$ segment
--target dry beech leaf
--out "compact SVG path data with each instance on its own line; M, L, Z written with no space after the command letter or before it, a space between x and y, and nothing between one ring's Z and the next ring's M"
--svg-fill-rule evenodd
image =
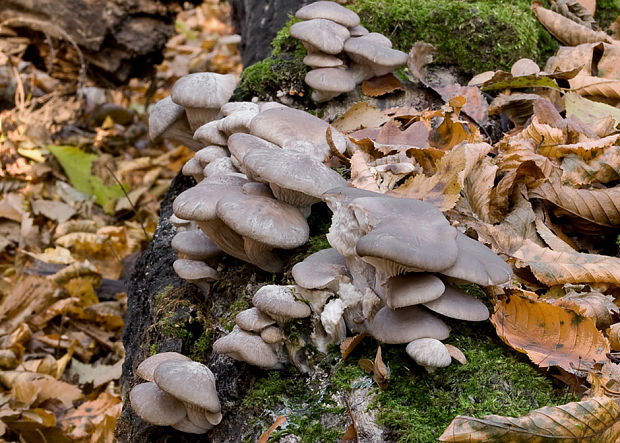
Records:
M492 164L490 157L484 157L480 163L475 167L470 175L466 178L464 189L464 198L468 201L473 213L477 215L483 222L492 222L490 214L491 212L491 196L495 189L494 184L498 167Z
M540 443L554 441L570 441L606 443L614 443L620 440L620 408L611 397L595 397L583 401L570 403L558 406L546 406L535 410L521 417L516 418L493 415L486 416L481 419L464 416L457 416L439 438L440 441L452 442L494 441Z
M362 333L356 335L352 337L348 337L341 342L340 346L341 356L344 361L363 340L363 339L369 335L366 333Z
M522 242L521 247L511 254L518 259L516 266L521 267L528 266L536 278L542 283L549 286L560 285L568 283L574 284L595 283L611 283L620 287L620 258L601 255L576 252L561 252L542 247L529 240Z
M569 213L593 223L603 226L612 227L620 225L620 188L592 189L578 189L555 182L547 182L537 188L530 190L529 193L530 198L542 199L551 203Z
M279 427L282 425L287 421L286 416L278 416L275 421L258 439L258 443L267 443L271 434Z
M374 363L369 359L363 358L358 361L358 365L368 374L372 374L374 370Z
M560 14L591 29L597 28L596 22L593 17L596 5L596 0L558 0L552 4L551 9L555 12Z
M392 73L389 73L384 75L367 80L364 80L361 87L362 93L367 96L374 97L378 97L397 91L403 91L403 86L400 80Z
M419 81L425 84L425 80L427 67L433 60L433 56L436 52L436 48L431 44L421 41L416 41L409 53L407 64L408 69L411 73L410 79L413 81Z
M458 112L446 112L440 125L436 128L431 130L429 134L429 143L432 147L443 150L448 150L463 142L470 143L480 140L480 135L476 127L471 125L467 122L459 119Z
M429 130L423 122L416 122L404 130L401 130L392 120L383 125L376 137L376 144L404 145L422 148L426 148L430 147L428 140L429 136Z
M531 122L517 137L529 140L538 147L538 153L549 156L542 151L545 149L566 142L566 133L562 129L554 127L548 124L541 123L538 116L534 116Z
M601 330L608 328L611 325L612 313L618 314L618 308L613 302L613 297L610 295L606 295L596 292L586 292L580 293L570 289L565 296L553 301L554 305L565 307L571 309L585 317L592 318L595 322L597 328Z
M587 141L571 144L543 145L539 148L538 152L550 158L561 158L574 153L585 160L589 160L598 155L605 150L613 146L620 137L620 134L615 134L596 140Z
M352 422L347 428L344 434L340 440L339 443L357 443L359 440L358 434L354 424Z
M586 370L597 362L604 363L607 359L606 354L609 350L609 343L602 333L597 330L593 320L582 316L572 310L552 305L543 301L518 294L514 294L504 300L498 301L491 319L498 335L503 341L518 351L526 353L532 362L540 367L559 366L567 371Z
M373 366L373 378L380 388L383 390L388 389L390 376L387 368L383 361L382 356L381 347L379 346L377 350L376 357Z
M568 185L579 186L597 183L606 184L620 179L620 146L615 146L608 149L602 154L589 161L585 161L575 155L570 155L563 159L561 166L562 172L562 183Z
M540 3L534 2L532 5L532 9L540 22L552 35L562 43L569 46L575 46L585 43L592 43L601 41L611 43L611 39L606 33L599 31L595 31L583 25L577 23L563 16L541 6Z
M600 96L613 99L620 99L620 79L609 79L585 75L580 75L570 80L571 90L583 96Z
M535 222L536 231L543 240L545 244L555 251L574 252L575 249L563 239L556 235L550 227L537 215Z
M444 345L448 350L449 353L451 357L460 363L464 365L467 364L467 359L464 353L458 348L457 347L450 344L444 344Z
M490 103L488 111L489 115L498 115L504 113L516 126L523 126L533 113L533 105L536 100L540 99L539 95L535 94L517 93L511 94L500 94Z
M363 189L375 192L380 192L376 177L375 176L370 169L370 165L371 157L363 151L359 150L354 152L350 159L351 177L351 185L356 188Z
M606 117L611 117L613 121L612 127L617 127L620 123L620 109L606 104L589 100L573 92L567 92L564 96L567 117L573 115L586 124L590 126L594 126L599 122Z
M378 127L390 120L388 116L382 111L365 102L358 102L352 106L340 117L332 123L332 126L344 133L348 133L365 128L373 128Z
M442 157L437 166L437 172L431 178L420 174L407 180L404 184L389 194L397 197L410 198L416 198L432 204L443 211L453 208L459 198L467 177L475 167L493 147L486 143L462 144L453 148Z
M610 342L611 348L615 351L620 351L620 323L615 323L610 326L606 331L608 335Z

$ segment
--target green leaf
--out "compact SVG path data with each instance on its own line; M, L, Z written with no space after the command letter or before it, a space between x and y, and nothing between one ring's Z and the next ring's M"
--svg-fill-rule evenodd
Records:
M540 74L535 74L531 75L514 77L488 84L480 88L484 91L510 89L517 89L535 87L546 87L556 89L560 89L554 79Z
M614 127L618 127L620 123L620 109L603 103L593 101L582 97L576 93L570 92L564 95L567 117L574 115L580 119L585 124L594 126L607 117L611 117L614 121Z

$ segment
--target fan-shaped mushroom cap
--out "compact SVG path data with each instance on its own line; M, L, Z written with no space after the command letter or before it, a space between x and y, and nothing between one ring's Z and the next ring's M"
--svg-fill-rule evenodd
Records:
M191 404L215 413L220 411L221 407L216 389L215 378L213 374L208 367L203 364L194 361L168 360L159 364L154 371L154 380L159 388L183 402Z
M327 19L347 27L351 27L359 25L360 21L359 16L353 11L339 4L332 1L316 1L299 9L295 14L295 17L303 20L307 20L319 18Z
M174 214L172 214L169 219L170 223L180 232L184 229L189 229L192 223L190 220L188 220L180 218Z
M511 74L516 77L517 76L524 76L536 74L540 72L540 68L533 60L526 58L521 58L514 63L511 68Z
M187 230L189 231L178 232L173 238L171 242L171 247L184 258L192 260L205 260L207 261L221 254L222 250L205 234L200 229Z
M201 164L203 168L210 163L215 160L219 158L228 157L229 155L228 150L220 146L214 145L209 145L196 152L194 158Z
M254 135L243 133L236 133L229 136L227 144L234 163L237 162L239 169L246 174L246 169L243 160L246 154L254 148L281 149L278 145L274 144Z
M319 251L309 256L302 261L294 265L292 269L292 275L297 285L307 289L319 289L328 288L335 291L338 287L339 280L348 275L345 258L332 248L328 248Z
M228 116L236 112L243 111L251 111L255 113L255 114L259 112L259 108L258 104L253 102L244 101L242 102L231 102L225 103L220 110L223 116Z
M173 102L184 107L186 111L191 128L195 129L214 119L219 112L220 107L228 101L232 95L236 86L236 77L232 74L220 74L209 72L199 72L186 75L177 80L171 91L171 97Z
M299 209L272 198L261 196L235 193L234 195L228 195L221 197L216 206L217 216L232 229L244 238L244 249L251 262L269 272L279 272L283 264L283 260L276 253L272 252L273 248L290 249L297 247L305 243L309 237L309 227L304 216Z
M151 356L141 362L138 366L136 370L136 374L145 380L152 382L153 380L153 373L156 367L163 362L169 360L176 360L191 361L190 358L182 354L175 352L163 352Z
M264 341L269 344L273 344L278 343L283 341L285 337L283 331L279 327L273 326L268 326L262 331L261 331L260 335L263 340Z
M378 76L386 74L401 66L405 65L407 61L407 54L387 46L384 42L378 41L379 37L371 33L358 37L349 38L345 43L344 49L351 59L358 64L367 65L371 67L375 76Z
M317 102L326 101L342 93L352 91L356 86L355 80L350 73L343 69L335 68L321 68L315 69L308 72L305 77L305 83L315 90L312 95L312 99Z
M402 276L392 277L387 280L384 285L384 299L386 303L390 308L395 309L414 305L434 300L440 297L443 293L445 289L445 285L439 278L432 274L426 273L411 273Z
M227 142L227 137L223 132L219 130L219 124L217 120L206 123L197 128L194 133L193 138L204 146L209 145L226 146Z
M464 234L458 232L456 239L458 247L458 252L457 259L454 265L440 272L444 275L475 283L483 286L504 284L512 278L512 270L510 266L483 244L470 238Z
M186 433L197 434L203 434L209 431L211 428L203 428L194 424L189 420L187 416L180 421L172 425L171 426L175 429L182 432Z
M304 64L313 68L319 68L336 67L343 66L344 62L339 58L335 56L327 54L317 53L312 53L305 56L303 60Z
M185 417L186 413L183 403L171 395L165 392L152 382L146 382L133 387L129 396L132 408L138 416L148 423L160 426L165 426L172 425L180 421Z
M305 303L296 299L294 292L295 286L290 286L267 285L260 288L255 294L252 301L254 305L261 311L280 322L290 319L300 318L304 318L311 315L311 308Z
M209 282L219 279L219 275L218 272L203 261L183 259L178 259L173 262L173 267L178 276L183 279L200 287L206 293L210 290Z
M442 342L433 338L420 338L409 343L406 348L406 352L414 361L427 369L427 371L431 372L436 368L449 366L451 362L451 357L447 348Z
M239 312L235 319L236 324L242 329L249 332L259 332L266 327L275 323L275 321L266 314L255 307Z
M425 303L425 306L433 311L445 316L461 320L472 321L483 321L489 319L489 312L486 306L479 300L461 291L450 286L447 286L442 296L435 300Z
M244 110L235 112L217 121L219 130L228 136L228 135L239 132L248 133L251 121L258 113L258 109L254 110Z
M275 198L271 190L267 184L258 182L248 182L242 187L242 191L244 194L251 195L266 197L271 199Z
M234 166L230 157L223 157L216 159L211 162L203 168L203 174L205 177L209 177L217 175L227 175L240 172Z
M197 150L202 147L200 143L193 140L193 132L190 126L185 113L185 109L172 101L170 97L166 97L155 104L149 115L149 138L154 141L160 138L168 138L172 140L185 145L192 150Z
M350 30L351 37L357 37L365 35L369 33L369 32L365 27L361 25L356 25L358 26L349 27L349 32Z
M448 326L441 320L432 314L418 307L414 306L393 310L386 306L379 310L370 323L370 333L379 341L390 344L401 344L410 342L419 338L427 337L442 340L448 337L450 330Z
M262 138L279 146L283 146L295 140L301 140L310 142L317 146L326 145L326 131L330 124L304 111L299 110L286 107L277 107L260 112L252 121L250 125L250 130L251 134ZM335 145L339 152L345 152L347 144L347 140L345 136L332 127L332 137Z
M296 151L281 151L261 148L257 148L247 153L244 158L243 162L255 180L268 183L277 199L298 207L306 207L320 201L321 195L327 190L337 186L345 186L347 181L337 173L315 158Z
M231 333L216 340L213 345L213 351L220 354L224 354L236 360L246 362L252 365L264 368L274 368L279 366L278 358L275 352L271 346L264 342L260 336L243 330L236 326Z
M195 182L199 182L204 178L203 171L203 167L198 160L194 158L190 158L182 167L182 174L186 176L191 176L197 181Z
M347 28L332 21L318 18L293 24L290 28L290 35L295 38L301 40L309 52L321 52L329 54L337 54L342 52L346 40L349 38L350 34Z

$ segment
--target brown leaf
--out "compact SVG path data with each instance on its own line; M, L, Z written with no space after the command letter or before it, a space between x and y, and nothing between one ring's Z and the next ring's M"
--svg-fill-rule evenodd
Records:
M278 416L275 421L258 439L258 443L267 443L271 434L279 427L287 421L287 420L285 416Z
M527 239L520 248L512 254L518 259L517 266L521 267L528 266L535 276L540 282L549 286L560 285L568 283L576 284L591 283L612 283L620 286L620 258L601 255L575 252L560 252L539 246Z
M426 148L430 147L428 140L429 136L429 130L423 122L416 122L404 130L401 130L393 121L389 121L384 125L382 126L376 138L376 144L405 145L421 148Z
M491 222L491 218L490 214L491 208L491 196L494 191L495 178L498 167L492 164L490 158L484 157L480 163L473 169L471 174L466 178L464 189L464 198L468 201L473 213L477 215L484 222Z
M27 276L18 280L11 292L11 297L4 298L0 304L0 332L4 334L12 332L19 324L23 322L31 316L40 313L51 304L57 288L55 284L46 278L37 276Z
M495 313L490 317L499 337L506 343L515 349L528 355L532 362L541 367L559 366L566 370L586 370L597 362L605 363L606 359L605 355L609 350L609 343L601 332L597 330L593 320L582 316L571 310L515 293L504 300L500 300L495 306Z
M332 123L333 127L346 134L355 131L366 128L373 128L378 127L390 120L388 116L384 112L365 102L358 102L352 106L340 117Z
M533 103L541 97L536 94L515 93L513 94L500 94L496 97L493 100L489 106L488 111L488 115L497 115L504 113L516 126L523 126L533 113Z
M551 158L561 158L573 153L586 160L590 160L615 144L620 136L620 134L615 134L596 140L587 141L571 144L560 144L553 146L542 146L538 149L541 154Z
M368 190L375 192L380 192L376 177L372 172L369 164L371 160L370 156L359 149L358 151L354 152L350 159L351 175L351 185L356 188Z
M434 54L436 53L435 47L431 44L421 41L417 41L413 46L409 53L407 64L412 77L411 80L414 81L416 80L425 83L426 72L428 64L432 63Z
M620 408L611 397L595 397L579 402L573 402L559 406L546 406L535 410L519 418L506 417L494 415L485 416L481 419L463 416L457 416L439 438L440 441L453 442L494 441L501 441L541 443L551 441L570 441L612 443L620 441Z
M589 100L573 92L569 92L564 95L567 117L574 116L586 124L592 127L596 126L599 122L607 117L611 118L611 131L620 124L620 109L606 104ZM606 132L602 134L596 133L600 136L610 135Z
M583 25L577 23L563 16L541 6L540 3L534 2L532 5L532 9L540 22L552 35L562 43L569 46L576 46L583 43L599 42L599 41L611 43L611 39L606 33L599 31L594 31Z
M373 378L380 388L383 390L388 389L390 376L387 368L382 359L381 347L379 345L377 352L375 360L373 366Z
M341 357L344 361L362 341L362 340L369 335L366 333L362 333L356 335L352 337L348 337L340 343L340 347Z
M605 295L598 292L578 292L570 288L565 296L555 300L552 304L572 309L585 317L592 318L595 322L597 328L601 330L608 328L610 326L612 318L612 313L618 314L618 308L613 302L613 297L610 295Z
M392 73L389 73L382 76L363 81L361 88L363 94L372 97L378 97L397 91L403 91L403 86L399 79Z
M358 361L358 365L368 374L372 374L374 371L374 363L369 359L367 359L363 358Z
M70 431L70 437L76 440L91 437L90 441L93 443L98 442L109 442L113 441L113 429L107 421L108 417L114 421L119 417L122 407L122 402L119 396L111 393L103 392L94 400L90 400L83 403L76 409L72 411L60 420L60 424L65 431Z
M444 345L448 350L449 353L451 357L460 363L464 365L467 364L467 359L464 353L458 348L457 347L450 344L444 344Z
M620 323L616 323L611 325L607 332L610 341L611 347L612 349L616 351L620 351Z
M354 424L352 422L347 428L339 443L357 443L359 440L358 434Z
M567 212L590 222L603 226L612 227L620 225L620 188L592 189L576 189L570 186L566 186L556 182L549 182L529 191L530 198L535 198L542 199L551 203Z

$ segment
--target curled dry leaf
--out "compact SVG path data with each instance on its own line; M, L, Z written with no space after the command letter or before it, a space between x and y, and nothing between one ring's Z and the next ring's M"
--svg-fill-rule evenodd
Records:
M573 92L568 92L564 97L567 117L574 115L587 125L594 126L598 124L602 120L608 117L612 119L611 127L612 129L620 125L620 109L606 104L589 100ZM610 135L606 133L597 135L601 136Z
M373 366L373 378L380 388L383 390L387 389L389 385L390 374L386 366L383 361L382 356L381 348L379 345L377 352L375 360Z
M342 360L346 359L357 346L364 338L369 335L366 333L362 333L352 337L348 337L340 343L340 348Z
M363 81L361 89L363 94L372 97L379 97L394 92L403 90L403 86L400 80L392 73L387 73L389 74Z
M467 364L467 359L464 353L458 348L457 347L450 344L444 344L444 345L448 350L449 353L451 357L460 363L464 365Z
M271 434L279 427L283 425L287 420L285 416L278 416L273 424L262 434L261 435L258 440L258 443L267 443Z
M570 155L564 158L561 165L562 172L562 183L566 185L581 186L596 183L606 184L620 179L620 146L614 146L607 149L600 155L588 161L585 161L576 155Z
M597 29L597 24L593 17L595 6L596 8L596 0L558 0L551 5L551 10L587 27L591 29Z
M587 370L596 362L604 363L607 359L605 355L609 350L609 343L601 332L597 330L593 320L582 316L570 309L552 305L543 301L515 293L504 300L500 300L496 305L491 320L499 337L514 349L527 354L533 363L541 367L558 366L568 371Z
M583 96L599 96L616 100L620 98L620 79L608 79L585 75L580 75L570 80L571 90Z
M610 343L611 347L614 351L620 351L620 323L615 323L610 326L606 331L609 338Z
M615 144L620 136L620 134L615 134L596 140L587 141L571 144L543 145L537 150L542 154L551 158L561 158L573 153L586 160L590 160Z
M371 159L370 155L360 150L354 152L350 159L351 177L351 185L356 188L363 189L375 192L380 192L380 191L375 174L371 171L370 166Z
M585 317L592 318L595 322L597 328L603 330L610 326L612 319L612 314L618 314L618 308L613 302L613 297L610 295L606 295L596 292L578 292L570 288L565 296L555 300L553 304L571 309Z
M599 31L595 31L585 26L575 22L557 13L543 7L537 2L532 3L532 9L540 22L552 35L562 43L569 46L576 46L583 43L604 42L611 43L611 39L606 33Z
M384 112L365 102L358 102L352 106L340 117L332 123L335 128L344 133L348 133L365 128L373 128L378 127L387 122L389 118Z
M526 442L531 443L554 441L570 441L612 443L619 441L620 437L620 408L611 397L595 397L579 402L573 402L559 406L546 406L535 410L519 418L490 415L480 419L464 416L457 416L439 438L440 441L451 442L498 441Z
M498 168L496 165L493 165L489 157L484 157L474 169L470 175L466 178L464 189L464 197L468 202L472 210L482 221L487 223L492 222L491 217L491 196L496 189L494 186L495 179Z

